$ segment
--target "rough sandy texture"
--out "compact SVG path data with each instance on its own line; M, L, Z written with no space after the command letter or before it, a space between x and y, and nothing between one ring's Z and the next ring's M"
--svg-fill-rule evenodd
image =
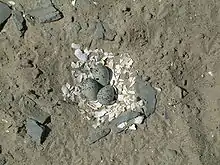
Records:
M10 18L0 34L0 158L3 163L5 158L8 165L96 165L100 164L109 165L183 165L187 164L196 165L215 165L220 164L220 62L219 54L220 42L219 26L220 20L220 5L219 1L196 0L192 1L184 0L132 0L97 0L97 6L87 0L76 0L76 9L71 5L71 1L54 0L54 5L63 13L64 18L56 22L44 24L38 24L34 26L28 23L28 29L23 38L20 38L13 22ZM77 106L70 102L63 102L61 87L65 82L71 82L70 61L77 61L70 46L72 42L81 44L92 49L101 48L109 52L117 53L128 52L133 59L136 70L142 72L145 77L149 76L154 87L161 87L162 91L158 96L158 101L156 111L147 121L143 128L136 131L131 131L121 134L109 136L90 146L86 140L91 125L77 112ZM24 110L20 105L21 97L31 97L42 110L51 114L51 123L47 126L52 130L45 142L40 146L36 146L25 133L24 126L26 116ZM25 0L18 0L25 11L37 7L36 1ZM96 31L100 21L106 28L104 36Z

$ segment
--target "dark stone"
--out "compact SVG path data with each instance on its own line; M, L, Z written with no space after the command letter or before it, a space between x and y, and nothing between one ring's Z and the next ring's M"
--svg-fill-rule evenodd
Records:
M97 128L97 129L91 132L88 138L88 142L91 144L92 144L103 138L108 135L111 131L111 129L109 128Z
M0 2L0 32L3 28L3 27L7 21L7 20L10 16L11 14L11 10L8 5L2 2Z
M13 20L16 26L20 33L21 38L22 37L27 29L26 22L24 18L23 17L23 13L19 11L15 10L13 10L12 15Z

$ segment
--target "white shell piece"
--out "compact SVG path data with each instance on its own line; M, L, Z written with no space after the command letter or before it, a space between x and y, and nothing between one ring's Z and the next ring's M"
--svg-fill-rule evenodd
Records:
M124 128L127 124L127 122L123 122L121 123L116 127L121 129Z
M162 89L158 87L153 87L159 92L163 91L162 90Z
M136 130L137 129L135 124L133 124L128 128L131 130Z
M78 44L72 43L71 46L71 48L76 49L80 49L80 45ZM73 0L75 1L77 0ZM73 1L72 0L72 2L73 2Z
M143 122L144 118L144 116L139 116L135 118L134 121L135 124L141 124Z
M85 53L83 53L80 49L76 49L74 55L75 53L75 55L79 60L84 62L87 61L88 57L89 56Z
M75 62L71 62L71 67L73 68L77 68L77 66Z
M69 83L66 83L66 87L70 90L71 86Z
M115 118L115 114L113 113L109 113L108 118L109 123L111 121Z
M8 1L8 5L9 4L12 6L14 6L16 3L13 1Z
M66 96L69 92L68 88L64 85L63 85L61 89L63 93L64 96Z
M107 113L106 110L102 110L100 111L96 111L94 112L94 116L95 118L99 118L103 116Z

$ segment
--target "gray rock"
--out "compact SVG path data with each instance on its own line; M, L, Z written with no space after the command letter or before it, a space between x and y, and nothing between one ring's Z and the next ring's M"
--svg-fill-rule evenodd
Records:
M27 133L32 139L34 141L38 144L41 144L42 143L42 139L43 133L45 129L44 127L39 125L35 120L31 119L27 119L26 125Z
M31 99L27 97L25 98L23 98L22 102L21 107L24 108L24 111L27 116L37 121L42 124L44 124L50 121L50 114L47 113L42 110L36 103L36 102Z
M1 28L3 25L10 16L11 14L11 10L8 5L2 2L0 2L0 24Z
M88 140L89 143L92 144L96 142L102 138L108 135L111 131L111 129L109 128L97 128L97 129L90 133L90 134L87 140Z
M17 28L20 33L20 37L21 35L22 37L27 29L26 22L24 18L23 19L23 15L22 12L15 10L13 10L12 15L13 20Z
M112 121L110 125L113 126L117 126L122 123L125 122L127 122L137 117L143 115L139 112L135 111L126 111L128 112L124 112L118 116L118 117L113 120Z
M92 74L95 80L101 84L101 85L105 86L109 84L110 82L110 75L109 71L107 67L101 64L99 64L94 68L92 70Z
M139 96L142 101L143 99L144 105L143 109L146 116L147 117L151 115L153 112L154 114L156 103L156 90L151 86L149 82L146 82L146 85L144 81L142 81L141 77L137 76L135 84L136 94L138 98Z
M97 82L96 80L90 78L86 79L86 80L82 82L82 94L89 100L97 100L97 95L98 91L102 88L102 85Z
M134 125L134 119L139 116L140 116L144 115L139 112L135 111L127 111L129 112L124 112L112 121L111 121L110 125L109 125L113 132L119 133L129 128L129 125L130 127L133 123ZM126 126L122 128L118 128L117 126L125 122L128 124Z
M0 156L0 165L5 165L7 162L5 156L1 155Z
M96 24L96 28L94 34L94 39L104 39L104 36L105 30L101 22L99 22Z
M31 22L32 24L39 23L47 23L59 20L62 18L63 18L63 14L55 8L52 6L47 6L49 7L45 7L32 10L27 12L26 14L27 20Z
M109 28L108 24L107 23L103 23L103 26L105 30L104 37L105 40L113 41L115 38L117 34L116 31L113 30Z
M110 105L114 103L116 94L115 91L115 90L112 86L108 85L106 86L101 89L100 90L97 95L97 98L98 102L104 105Z

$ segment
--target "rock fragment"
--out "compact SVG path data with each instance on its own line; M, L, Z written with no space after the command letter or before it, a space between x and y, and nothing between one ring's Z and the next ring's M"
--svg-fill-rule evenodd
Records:
M29 118L28 120L27 118L26 125L27 133L32 139L32 140L38 144L42 144L46 138L48 133L46 126L43 125L39 123L35 120Z
M111 129L109 128L97 128L97 129L90 133L89 138L88 136L88 141L91 145L92 144L96 142L102 138L108 135L111 131Z
M26 115L31 118L37 121L42 124L44 124L50 121L50 114L49 114L45 112L40 108L39 107L33 100L29 98L25 98L23 101L22 108L23 106Z
M10 17L11 13L11 10L8 5L2 2L0 2L0 32L1 30L9 17Z
M99 22L96 24L96 28L94 34L94 39L104 39L104 36L105 30L101 22Z
M117 129L119 125L123 123L127 123L124 127L120 128L122 129L122 131L128 127L126 126L129 126L135 122L131 120L135 119L137 117L143 115L139 112L133 111L128 111L123 113L113 120L112 121L110 124L111 128L115 130L116 127ZM133 122L128 122L131 121Z
M63 19L63 14L52 5L51 6L40 8L34 9L30 11L29 10L26 14L27 20L31 22L32 24L39 23L47 23L56 21L61 19L62 17Z
M17 28L20 33L20 37L21 35L22 37L27 29L26 22L24 18L23 17L23 13L17 10L13 10L12 15L13 20L15 25L16 25Z
M149 117L153 112L154 114L156 103L156 90L151 86L149 82L148 81L145 85L145 82L138 76L136 79L135 86L137 98L138 96L142 101L143 99L144 104L143 109L146 116L147 117Z

